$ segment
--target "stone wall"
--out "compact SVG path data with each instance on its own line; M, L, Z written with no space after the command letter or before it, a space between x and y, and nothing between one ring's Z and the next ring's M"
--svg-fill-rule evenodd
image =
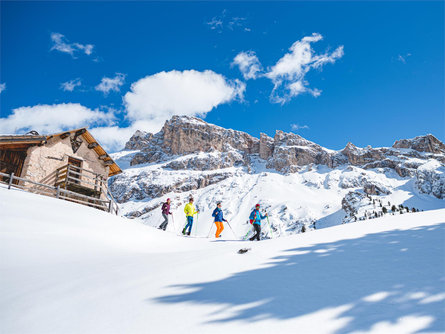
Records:
M109 171L109 167L104 165L102 161L98 159L97 153L93 150L88 148L88 143L80 136L76 139L83 141L78 150L74 154L69 137L62 139L59 137L54 137L48 140L47 144L40 146L35 146L28 149L21 177L29 179L33 181L54 186L56 179L56 169L68 164L68 158L72 157L82 161L82 168L104 176L104 187L107 188L107 180ZM83 180L92 182L84 177ZM89 172L87 176L92 176Z

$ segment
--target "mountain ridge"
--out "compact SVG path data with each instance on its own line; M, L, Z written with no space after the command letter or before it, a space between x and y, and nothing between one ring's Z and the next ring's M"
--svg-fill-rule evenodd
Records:
M201 206L203 219L211 222L210 212L215 201L222 200L229 204L228 213L233 215L238 224L243 224L250 208L257 202L262 203L276 218L271 224L275 234L299 233L303 225L308 229L327 226L369 218L369 213L381 215L384 205L375 207L369 201L380 204L389 202L418 210L426 210L445 207L445 145L431 134L410 139L396 140L391 147L361 148L349 142L343 149L335 151L323 147L298 135L277 130L273 138L261 133L259 140L244 132L220 127L190 116L173 116L156 135L138 130L126 144L126 150L117 153L112 157L124 168L124 173L110 180L110 189L121 204L124 215L133 218L139 217L146 223L155 225L159 214L157 209L167 197L173 198L178 208L183 206L189 196L194 196L197 204Z

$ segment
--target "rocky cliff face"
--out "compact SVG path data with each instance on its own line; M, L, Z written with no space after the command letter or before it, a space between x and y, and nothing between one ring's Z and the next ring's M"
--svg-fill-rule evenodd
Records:
M136 149L141 151L132 158L131 165L136 165L169 160L175 156L185 156L190 154L207 153L207 156L193 157L170 163L167 168L177 169L211 170L239 165L249 166L250 155L257 155L267 162L267 167L283 173L295 173L300 167L312 164L323 165L333 168L344 165L358 166L365 169L386 168L393 169L399 175L403 177L415 175L415 171L422 162L432 158L445 164L445 145L432 135L428 135L411 139L403 139L395 142L392 148L360 148L349 142L342 151L335 151L327 149L296 134L283 132L278 130L273 138L262 133L259 140L244 132L226 129L207 123L198 118L185 116L175 116L167 121L161 131L156 134L137 131L125 145L126 149Z
M147 203L140 207L135 204L127 207L126 214L131 217L148 217L157 206L160 198L174 194L180 197L189 193L209 189L222 193L218 188L223 186L238 193L241 199L249 198L251 192L246 188L236 190L232 180L238 178L255 181L263 171L289 178L290 182L297 190L303 187L312 190L334 192L341 197L337 204L347 215L351 214L350 203L363 200L367 196L391 196L399 191L401 184L412 185L417 192L430 195L438 199L445 199L445 145L432 135L399 140L391 147L374 148L370 147L360 148L349 142L343 150L336 151L327 149L296 134L277 131L273 137L261 133L260 140L244 132L221 128L194 117L173 116L156 135L137 130L124 147L132 152L125 156L125 161L130 161L130 168L110 180L110 189L120 203ZM284 216L289 222L288 226L311 225L319 216L295 209L293 213L290 207ZM332 203L327 205L330 210L334 207Z
M171 158L173 156L183 156L189 154L201 152L216 152L221 153L220 158L225 161L222 163L214 163L210 162L208 166L197 159L193 160L197 163L191 162L173 166L168 166L171 168L214 169L231 166L236 163L245 163L242 158L243 154L254 154L259 152L259 140L243 132L223 128L209 124L197 118L185 116L175 116L167 121L160 132L155 135L138 131L125 146L127 148L137 148L142 151L135 155L131 163L131 165L161 161Z
M425 136L419 136L412 139L402 139L395 142L392 147L395 148L399 148L412 149L416 151L422 152L426 152L440 154L445 154L445 144L440 141L432 135L429 134Z

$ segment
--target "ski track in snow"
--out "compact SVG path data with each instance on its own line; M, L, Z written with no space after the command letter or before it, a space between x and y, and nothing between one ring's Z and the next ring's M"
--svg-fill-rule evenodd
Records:
M0 324L0 333L254 333L309 333L326 334L353 333L445 333L445 269L445 209L392 216L338 226L286 237L258 242L249 242L179 237L139 223L76 204L0 186ZM241 255L236 252L242 247L251 247L251 251Z

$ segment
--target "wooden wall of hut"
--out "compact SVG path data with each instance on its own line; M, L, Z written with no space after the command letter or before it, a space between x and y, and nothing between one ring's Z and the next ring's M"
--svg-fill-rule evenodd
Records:
M5 149L1 148L0 151L0 172L9 174L13 173L20 178L23 167L24 162L27 155L27 149ZM10 178L0 176L1 180L7 181L5 180ZM16 183L17 181L13 181Z

